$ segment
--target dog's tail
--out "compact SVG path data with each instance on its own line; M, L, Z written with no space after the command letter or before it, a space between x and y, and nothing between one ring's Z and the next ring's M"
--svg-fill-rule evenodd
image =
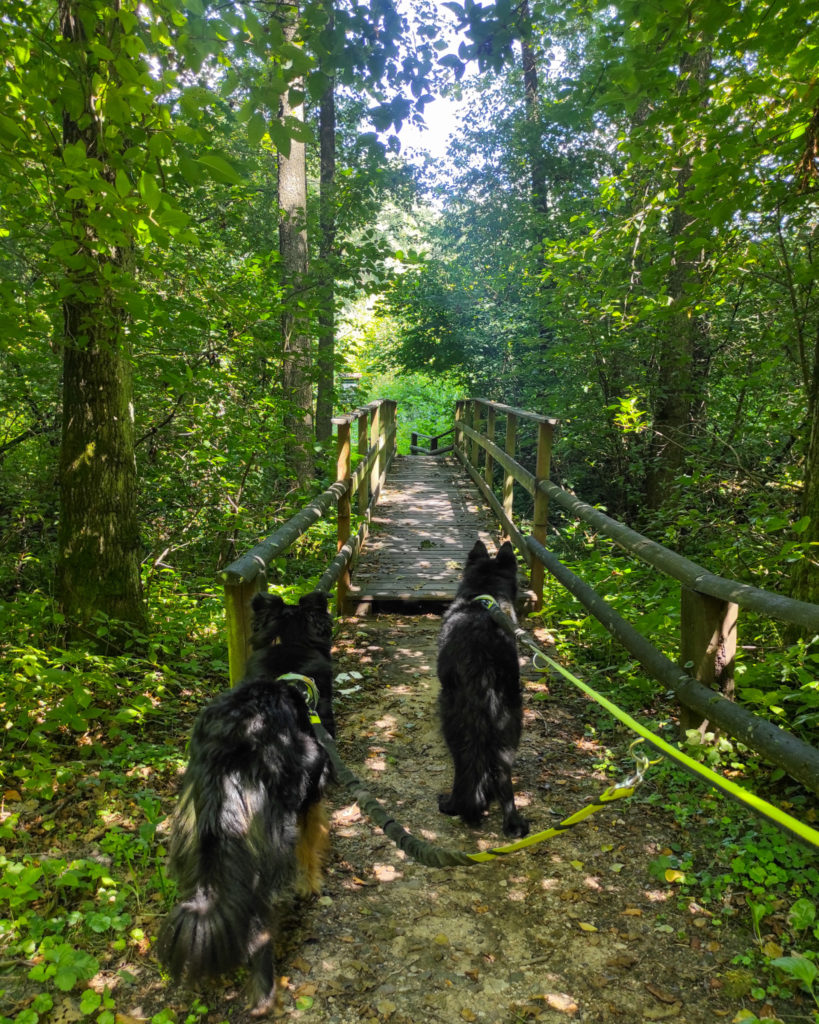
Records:
M200 790L199 799L188 789L183 792L174 820L170 848L171 872L178 880L183 897L162 925L157 942L157 955L176 981L197 982L230 972L251 960L264 975L272 968L272 941L268 932L269 904L277 874L283 873L286 860L271 840L270 822L266 822L263 793L225 780L220 794Z

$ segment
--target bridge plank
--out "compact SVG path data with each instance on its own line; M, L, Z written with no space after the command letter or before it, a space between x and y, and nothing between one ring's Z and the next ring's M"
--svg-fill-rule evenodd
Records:
M373 514L370 533L354 571L348 598L348 609L377 602L434 603L448 602L453 599L468 552L480 537L491 551L495 548L493 533L497 528L476 487L463 473L459 464L448 458L421 456L398 456L394 461L381 498Z

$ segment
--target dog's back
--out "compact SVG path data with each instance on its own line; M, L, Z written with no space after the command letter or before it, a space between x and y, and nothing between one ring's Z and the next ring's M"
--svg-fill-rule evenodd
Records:
M170 873L177 880L181 898L159 931L158 952L174 978L196 982L249 965L255 1013L266 1012L274 1003L275 977L270 918L274 900L295 876L299 865L307 878L305 890L318 891L319 865L327 832L319 799L329 771L329 758L314 736L303 694L278 677L286 672L313 677L332 714L331 626L324 595L307 595L297 608L267 595L257 595L254 599L254 647L243 682L220 695L199 713L192 732L189 757L169 842Z
M478 824L491 800L496 797L502 806L504 831L507 835L524 836L529 826L515 809L511 783L511 771L522 729L522 702L518 657L514 639L494 623L486 608L474 599L484 594L493 597L513 620L517 586L517 564L512 546L506 542L493 559L482 542L478 541L470 552L456 599L443 616L437 665L440 682L439 708L444 738L454 759L455 777L451 793L438 798L441 812L460 816L470 825Z

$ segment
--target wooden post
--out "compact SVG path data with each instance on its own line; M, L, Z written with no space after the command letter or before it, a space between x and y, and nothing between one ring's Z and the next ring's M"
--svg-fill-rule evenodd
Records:
M351 474L351 459L350 426L349 422L338 423L337 446L337 470L336 477L337 481L349 481ZM338 500L337 513L337 550L341 549L350 534L351 516L351 506L349 490ZM348 566L341 575L337 584L336 597L336 608L337 614L342 614L345 606L345 602L350 583L350 574Z
M464 418L464 406L465 404L463 400L456 400L455 409L453 444L456 449L461 447L463 443L463 437L461 429L461 423Z
M358 453L361 459L366 459L369 446L368 431L368 414L365 410L358 418L357 425ZM366 513L369 502L369 476L366 474L360 477L358 492L358 510L361 515Z
M485 453L484 480L491 491L493 487L494 465L494 460L488 449ZM495 438L495 423L496 411L492 405L487 408L486 435L488 440L494 442Z
M513 522L514 500L514 477L511 472L505 469L503 487L503 501L504 511L508 519ZM511 458L515 458L517 434L517 416L512 413L507 413L506 426L505 451ZM505 533L503 540L511 539Z
M376 445L379 441L381 428L381 405L377 404L371 413L370 426L370 446ZM380 461L377 456L373 459L373 464L370 473L370 492L373 496L378 493L379 483L379 469Z
M389 448L385 445L385 454L383 474L385 479L387 470L392 461L397 453L397 402L393 400L386 400L387 414L385 425L385 435L390 434Z
M738 604L701 594L686 586L681 586L681 662L686 671L704 685L720 691L724 697L732 700L734 696L734 669L737 638ZM710 723L688 707L680 705L680 739L684 741L687 730L697 729L703 737Z
M536 458L533 527L532 533L536 541L545 547L548 512L548 497L537 486L541 480L548 480L549 476L553 429L552 423L548 421L538 423L538 437ZM539 559L533 559L531 574L531 585L536 597L535 610L541 610L543 603L544 568Z
M264 575L260 573L250 582L243 580L236 582L226 582L224 588L229 664L229 679L232 686L237 684L244 675L251 632L251 617L250 602L254 594L260 589L264 579Z
M480 433L480 406L478 401L472 400L472 419L471 426L476 433ZM473 439L471 449L471 463L475 470L479 472L478 465L480 447L477 441Z
M380 449L378 459L378 472L379 486L382 487L385 479L388 459L388 454L386 444L389 431L390 410L389 403L385 400L382 404L380 409L379 428L379 443Z

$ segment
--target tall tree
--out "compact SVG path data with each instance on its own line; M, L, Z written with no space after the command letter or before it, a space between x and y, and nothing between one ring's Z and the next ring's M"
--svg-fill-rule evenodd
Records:
M296 134L287 145L279 147L278 163L279 244L285 294L281 324L282 336L282 381L285 427L289 435L287 458L292 475L299 485L304 485L313 473L313 396L312 392L310 318L306 291L308 284L307 194L306 151L304 139ZM282 94L280 112L281 122L304 122L304 104L303 83L296 81ZM285 43L295 56L299 11L296 5L285 5L280 9Z
M318 326L316 418L315 436L318 441L328 441L332 433L336 315L336 296L334 258L335 252L336 220L335 180L336 172L336 103L334 71L328 67L327 84L320 99L319 116L320 178L319 214L319 264L320 268ZM334 37L335 19L332 0L328 0L326 32L330 38Z
M702 134L692 129L683 154L675 154L674 198L669 218L670 267L666 287L670 309L661 326L657 359L657 381L653 424L654 440L646 486L646 499L650 508L659 508L668 492L668 487L686 461L686 444L703 413L704 381L697 368L707 362L704 350L707 327L697 308L697 296L702 287L698 279L707 258L698 217L687 209L686 197L698 151L703 150ZM712 49L699 38L692 53L687 44L679 59L680 76L677 89L680 98L693 91L700 97L707 97L707 83L712 61Z
M538 215L542 227L548 212L548 187L543 139L538 62L532 42L532 26L529 0L521 0L519 11L520 40L527 127L527 145L531 179L532 203L534 212Z
M105 90L114 91L122 84L114 67L123 55L120 4L88 0L59 0L58 52L74 88L63 93L62 126L62 155L65 167L77 170L76 183L64 193L61 206L67 230L66 275L63 290L63 397L60 478L61 507L59 537L58 593L69 624L86 626L98 611L141 626L144 620L140 578L132 376L127 320L118 292L129 275L133 236L127 227L112 231L108 212L94 199L94 191L115 190L128 138L106 122ZM124 189L127 178L118 180Z

